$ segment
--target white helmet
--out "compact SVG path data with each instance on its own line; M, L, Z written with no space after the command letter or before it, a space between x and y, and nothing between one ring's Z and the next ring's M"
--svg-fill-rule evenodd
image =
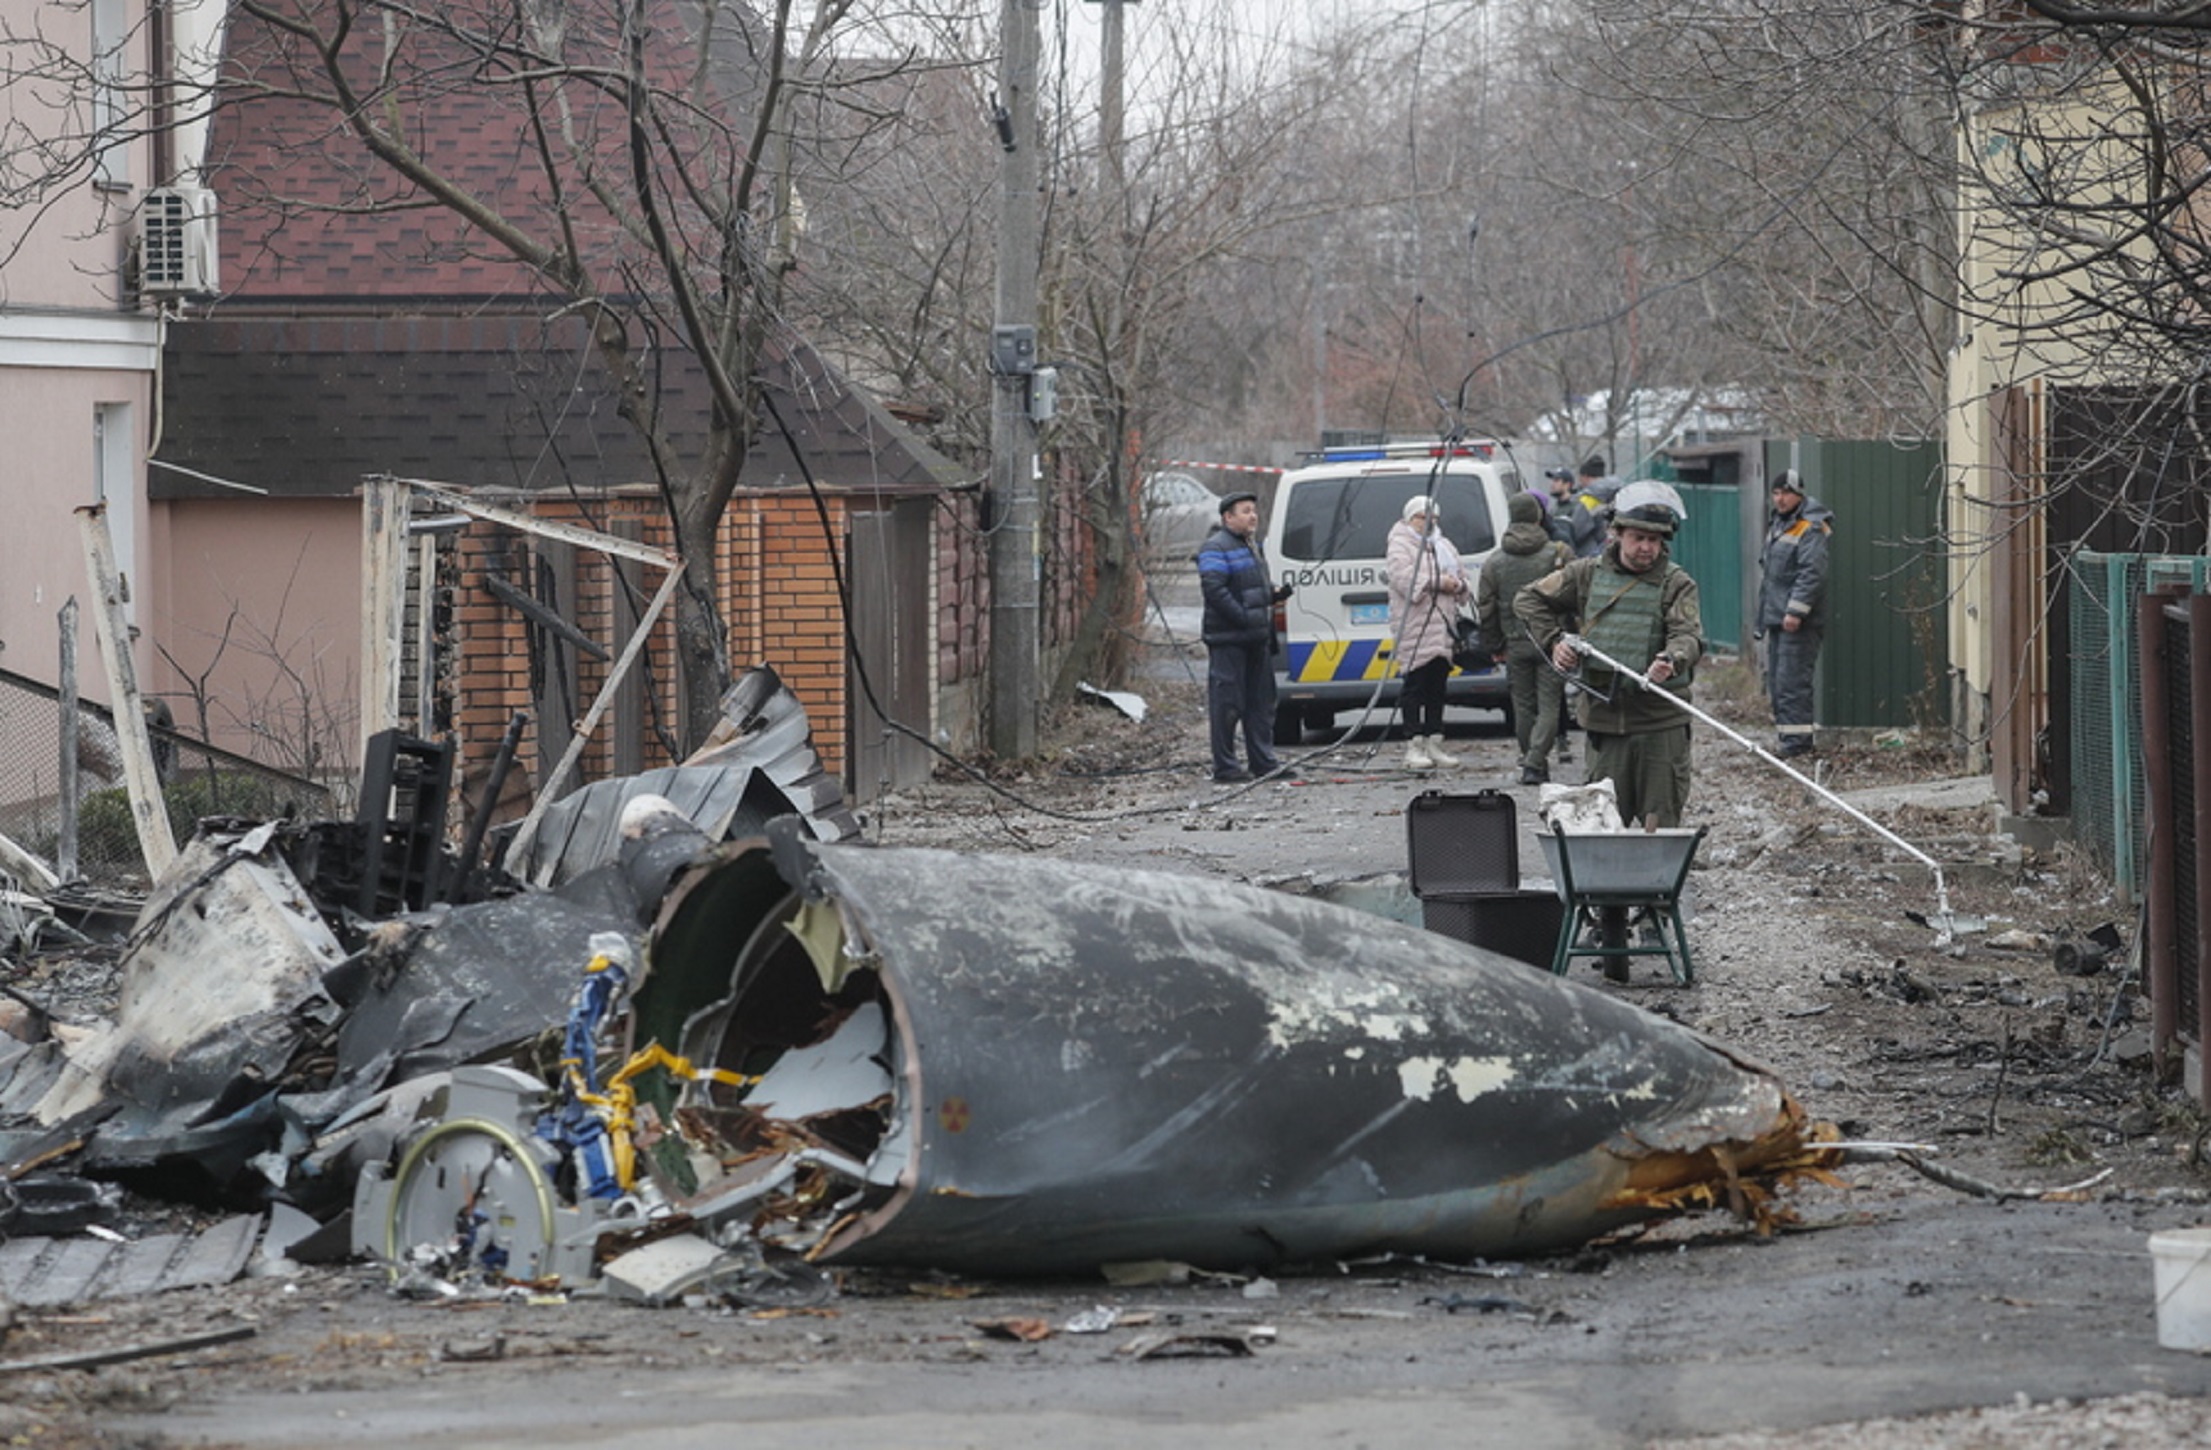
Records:
M1668 538L1674 534L1678 521L1687 519L1686 508L1678 493L1668 484L1653 480L1636 480L1623 485L1613 498L1610 509L1613 525L1630 525Z

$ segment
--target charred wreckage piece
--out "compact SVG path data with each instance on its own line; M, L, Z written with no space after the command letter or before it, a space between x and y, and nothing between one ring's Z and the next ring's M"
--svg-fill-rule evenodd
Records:
M696 765L588 788L547 817L515 895L377 922L351 950L284 861L282 827L200 839L157 897L129 948L122 1005L111 1031L18 1051L0 1099L26 1139L84 1125L77 1170L158 1195L234 1205L293 1202L326 1224L323 1246L384 1258L401 1281L590 1284L651 1304L703 1290L759 1302L797 1303L826 1292L825 1265L904 1265L1000 1274L1070 1273L1141 1259L1240 1269L1396 1251L1457 1259L1545 1251L1682 1209L1723 1206L1769 1222L1773 1183L1833 1161L1774 1077L1687 1028L1473 946L1323 902L1203 878L850 843L841 804L761 819L758 795L692 774Z
M770 845L725 848L677 884L661 913L633 1011L632 1041L674 1041L684 1060L759 1080L737 1090L701 1075L644 1092L680 1130L655 1157L679 1206L726 1191L700 1164L758 1177L765 1161L798 1167L797 1213L749 1215L750 1231L823 1263L921 1265L999 1274L1080 1272L1118 1261L1167 1258L1218 1268L1318 1261L1390 1250L1463 1258L1554 1249L1683 1206L1765 1207L1760 1175L1818 1168L1825 1160L1799 1110L1773 1077L1701 1036L1596 992L1420 930L1305 898L1195 877L933 851L827 845L777 825Z
M738 1280L752 1289L778 1264L921 1266L993 1274L1075 1273L1150 1258L1236 1269L1394 1251L1460 1258L1543 1251L1683 1208L1730 1206L1754 1218L1769 1213L1770 1180L1830 1161L1775 1079L1694 1033L1596 992L1431 934L1303 898L1198 878L949 853L820 843L777 821L766 840L711 848L677 879L661 908L634 993L611 948L593 955L561 1048L568 1088L507 1069L469 1068L403 1111L391 1167L366 1167L353 1206L356 1251L454 1273L569 1282L600 1273L614 1291L651 1303ZM627 1022L625 1066L601 1075L595 1038L619 1014ZM580 1136L570 1127L578 1100L613 1108Z
M119 1005L111 1020L71 1021L10 987L22 1007L0 1047L0 1230L12 1239L70 1226L56 1206L78 1201L54 1176L117 1181L157 1198L223 1207L293 1200L326 1217L349 1202L362 1133L321 1141L387 1087L420 1095L427 1075L507 1056L539 1035L574 980L582 945L598 930L640 941L673 871L717 840L756 837L771 817L789 817L827 840L857 835L858 825L812 748L803 708L769 669L753 669L724 696L724 724L684 766L579 790L550 811L526 867L552 885L540 888L500 872L424 866L408 813L365 802L359 821L209 822L139 908L121 957ZM619 827L629 798L656 787L674 795L625 836ZM483 889L465 899L426 899L413 893L470 881ZM397 897L418 908L375 919L363 907ZM387 770L393 798L415 787L406 770Z

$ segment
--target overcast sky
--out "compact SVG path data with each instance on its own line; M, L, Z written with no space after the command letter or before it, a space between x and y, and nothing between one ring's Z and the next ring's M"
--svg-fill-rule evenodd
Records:
M1486 0L1271 0L1125 0L1125 58L1133 102L1137 104L1149 63L1175 67L1195 44L1244 64L1261 64L1271 54L1308 47L1319 37L1346 27L1428 26L1438 33L1463 35L1476 16L1489 17ZM1048 66L1063 62L1071 80L1095 78L1099 57L1103 4L1099 0L1044 0L1045 53Z

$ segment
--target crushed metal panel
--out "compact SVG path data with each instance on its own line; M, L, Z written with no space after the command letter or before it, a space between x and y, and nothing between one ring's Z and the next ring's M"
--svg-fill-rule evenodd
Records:
M528 881L554 887L594 867L616 859L622 845L621 826L627 805L643 796L665 797L711 840L725 840L754 774L751 766L714 766L706 767L664 767L636 776L596 782L575 792L547 810L523 871Z
M227 843L203 837L191 843L149 906L121 964L122 987L113 1025L65 1051L69 1066L33 1110L39 1122L54 1123L105 1099L119 1097L156 1116L195 1102L213 1100L243 1072L274 1079L299 1043L301 1017L325 1003L320 981L346 954L281 856L265 848L269 836L259 831L244 841Z
M751 768L675 766L652 772L654 790L668 799L712 840L725 839L750 783Z
M841 1023L827 1041L814 1046L787 1051L764 1074L745 1099L748 1107L782 1120L800 1120L823 1113L854 1109L892 1091L894 1078L881 1060L888 1043L888 1024L879 1003L868 1002Z
M16 1057L0 1076L0 1117L11 1123L29 1119L37 1104L53 1091L70 1067L62 1042L53 1036L30 1045L29 1051Z
M657 1240L619 1255L604 1265L599 1272L610 1294L617 1299L655 1306L670 1304L710 1281L717 1271L729 1268L732 1262L726 1252L706 1238L690 1233Z
M596 882L579 880L577 894L531 893L452 910L426 921L395 972L377 983L348 1011L338 1035L339 1076L362 1097L387 1084L491 1058L562 1022L593 933L612 930L635 942L639 932L625 892L590 892Z
M94 1297L93 1287L123 1246L99 1238L81 1238L52 1238L43 1240L44 1251L24 1260L25 1275L12 1297L16 1303L39 1307L86 1302Z
M5 1101L14 1090L14 1080L19 1073L27 1070L35 1073L39 1069L33 1064L39 1055L39 1044L22 1041L5 1033L0 1033L0 1101Z
M103 1278L98 1297L128 1297L177 1287L202 1287L228 1283L242 1273L259 1234L262 1221L258 1216L238 1215L198 1234L163 1235L118 1246L122 1251Z
M112 1242L96 1237L14 1239L0 1246L0 1298L24 1306L45 1307L143 1295L177 1288L213 1286L231 1282L241 1274L261 1231L261 1217L239 1214L196 1234L164 1234L133 1242Z
M1795 1148L1802 1117L1774 1078L1686 1029L1597 992L1416 929L1307 899L1193 877L944 852L805 844L783 831L781 867L848 922L847 972L834 995L779 923L797 914L795 896L767 903L757 851L735 853L678 884L664 915L638 1006L645 1026L731 998L722 1044L754 1072L774 1046L805 1047L825 1015L873 991L893 1022L896 1099L867 1158L866 1179L898 1184L857 1194L819 1254L827 1262L923 1264L985 1272L1081 1272L1111 1261L1163 1258L1228 1267L1396 1250L1467 1258L1568 1245L1653 1213L1644 1184L1721 1174Z
M816 839L835 841L858 837L860 825L847 806L840 781L825 772L811 742L810 725L803 705L769 667L759 665L747 670L725 693L720 703L725 717L702 747L683 763L687 765L752 764L789 799Z

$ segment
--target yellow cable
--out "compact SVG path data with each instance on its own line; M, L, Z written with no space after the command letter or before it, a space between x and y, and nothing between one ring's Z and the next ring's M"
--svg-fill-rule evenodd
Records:
M604 1092L591 1092L583 1081L578 1059L563 1059L569 1084L577 1100L597 1110L611 1139L617 1183L626 1192L635 1186L635 1149L631 1134L634 1121L635 1091L630 1079L657 1066L686 1081L704 1079L732 1086L753 1086L762 1080L760 1075L739 1073L717 1068L698 1068L687 1059L670 1052L655 1040L633 1056L610 1079Z

